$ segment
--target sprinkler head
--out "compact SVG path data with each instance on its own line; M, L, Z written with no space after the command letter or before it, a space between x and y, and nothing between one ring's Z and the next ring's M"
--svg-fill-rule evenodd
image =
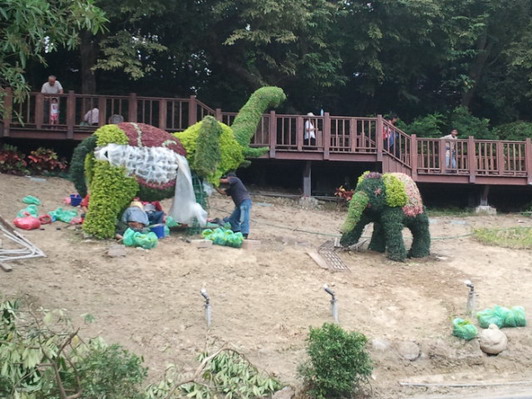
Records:
M206 289L204 288L203 287L200 291L200 293L206 301L209 301L209 297Z
M472 290L474 289L474 284L470 281L472 280L465 280L464 283L466 286Z
M326 292L334 298L335 294L333 290L329 288L327 284L324 284L323 287L324 291Z

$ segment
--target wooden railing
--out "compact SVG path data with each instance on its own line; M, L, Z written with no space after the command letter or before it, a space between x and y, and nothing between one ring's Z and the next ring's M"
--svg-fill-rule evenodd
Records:
M393 126L381 116L365 117L332 116L328 113L318 116L278 114L273 110L262 116L250 145L257 147L269 147L269 157L274 158L283 153L283 159L350 160L358 159L381 161L385 159L399 165L397 169L411 174L415 178L423 175L468 176L470 182L474 182L476 177L504 177L525 178L526 183L532 184L532 143L530 138L524 141L501 141L477 140L472 137L449 141L441 139L418 138L414 135L409 135ZM25 102L14 104L11 94L8 90L3 100L5 110L0 127L0 137L16 136L17 132L26 134L33 131L31 137L80 139L90 134L99 126L107 124L112 116L120 116L125 121L149 124L171 132L181 131L209 115L230 126L238 114L208 107L194 96L187 98L159 98L138 96L134 93L126 96L76 94L72 91L60 95L46 96L40 93L31 93ZM51 98L57 98L60 108L59 123L51 126L48 115ZM97 107L99 111L98 123L91 127L82 123L85 112ZM385 138L385 132L395 131L392 140ZM309 126L313 127L313 135L306 135Z

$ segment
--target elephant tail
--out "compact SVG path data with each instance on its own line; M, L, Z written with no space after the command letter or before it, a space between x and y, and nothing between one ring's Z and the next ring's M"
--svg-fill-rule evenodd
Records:
M231 127L233 130L236 140L245 148L249 147L251 140L255 133L263 113L268 109L278 107L286 98L286 96L281 88L273 86L263 87L255 91L250 97L244 106L240 110Z
M85 162L87 155L92 153L96 147L97 143L97 135L91 135L91 136L82 141L75 149L71 160L71 164L69 174L70 179L73 183L79 195L83 197L87 195L87 185L85 177Z

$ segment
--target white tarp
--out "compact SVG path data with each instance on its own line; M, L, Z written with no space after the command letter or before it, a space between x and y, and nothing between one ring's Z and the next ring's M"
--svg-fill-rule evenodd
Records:
M207 212L196 201L192 181L191 171L186 158L164 147L135 147L126 145L111 144L98 148L94 152L96 160L103 160L108 162L112 165L125 167L129 175L136 175L151 183L164 184L174 179L176 180L174 199L169 214L178 222L185 224L192 224L196 218L201 227L206 225Z

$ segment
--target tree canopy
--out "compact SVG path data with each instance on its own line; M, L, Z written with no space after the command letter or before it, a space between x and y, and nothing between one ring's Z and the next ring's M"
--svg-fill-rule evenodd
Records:
M333 114L356 115L386 114L393 111L411 126L424 118L440 131L461 115L470 114L482 121L488 120L491 127L520 120L532 120L532 3L528 0L501 2L497 0L389 0L371 1L349 0L116 0L112 2L101 0L28 0L33 3L55 7L72 7L92 11L76 22L31 24L37 26L57 26L59 30L51 32L45 28L37 35L30 54L42 57L48 62L48 68L34 62L27 75L35 90L49 72L59 76L64 86L78 91L123 94L130 92L158 96L186 96L196 93L205 103L228 110L237 110L251 92L263 85L282 86L288 96L284 111L290 112L316 112L323 108ZM57 52L46 52L43 38L53 34L64 37L69 28L81 30L79 43L55 39ZM9 22L22 28L27 24L10 16ZM108 19L105 32L100 29L102 14ZM0 0L9 5L28 2L20 0ZM49 18L67 18L66 9ZM7 32L4 21L2 33Z

